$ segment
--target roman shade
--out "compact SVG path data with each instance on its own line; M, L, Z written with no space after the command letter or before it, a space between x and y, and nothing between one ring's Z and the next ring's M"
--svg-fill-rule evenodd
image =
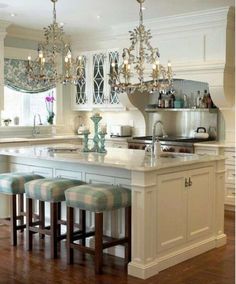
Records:
M55 87L55 85L49 82L42 81L40 82L35 81L30 78L29 77L26 72L27 60L5 58L4 61L4 84L10 88L11 88L18 91L26 93L37 93L44 92L51 89ZM45 66L46 72L50 73L51 72L50 68L48 64L45 64Z

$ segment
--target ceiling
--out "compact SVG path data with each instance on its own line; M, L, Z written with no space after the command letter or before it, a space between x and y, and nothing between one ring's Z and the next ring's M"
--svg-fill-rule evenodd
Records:
M75 35L90 34L108 31L111 27L119 24L138 20L138 3L134 0L59 0L56 4L57 16L57 21L65 23L64 30L69 34L73 36ZM13 24L28 28L41 30L45 26L49 25L52 21L52 4L50 0L0 0L0 19L12 22ZM235 5L234 0L151 0L147 0L144 4L146 8L144 12L144 19L158 18L178 14L215 8ZM15 16L10 16L13 12Z

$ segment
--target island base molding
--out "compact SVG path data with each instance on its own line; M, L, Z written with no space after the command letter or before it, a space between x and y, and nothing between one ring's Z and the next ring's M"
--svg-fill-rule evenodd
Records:
M141 264L137 262L133 261L128 264L128 274L135 277L143 279L147 279L159 273L159 272L177 264L215 248L222 246L226 244L226 235L222 234L214 238L210 238L201 242L194 244L166 255L146 264Z

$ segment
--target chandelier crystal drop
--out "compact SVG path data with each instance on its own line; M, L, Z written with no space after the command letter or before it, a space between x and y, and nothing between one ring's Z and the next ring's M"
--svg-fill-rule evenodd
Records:
M136 0L140 4L139 21L139 26L132 31L129 31L130 35L131 46L128 48L124 48L122 54L123 62L119 67L115 61L111 63L111 69L109 83L117 92L125 92L129 94L135 91L151 93L157 91L162 91L167 92L172 89L173 78L173 74L170 61L168 64L167 69L159 63L159 58L160 56L158 48L153 48L150 43L150 39L152 38L151 31L146 29L143 23L143 4L145 0ZM148 64L151 67L146 71ZM147 71L149 71L149 75L146 75Z
M55 86L56 83L72 83L77 84L83 77L84 68L82 58L80 56L75 59L72 58L72 52L70 44L65 42L63 38L64 35L63 26L62 24L58 24L56 20L56 7L55 7L57 0L50 0L53 4L53 23L44 29L44 36L45 38L43 42L39 42L38 47L38 57L33 61L29 55L27 65L27 73L31 80L40 81Z

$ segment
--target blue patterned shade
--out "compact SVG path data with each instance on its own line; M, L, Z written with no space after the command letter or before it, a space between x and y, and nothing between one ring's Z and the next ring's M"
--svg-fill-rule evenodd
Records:
M5 58L4 61L4 84L10 88L11 88L18 91L26 93L38 93L47 91L55 87L55 85L51 83L42 81L43 82L36 81L30 78L29 77L26 72L27 60L15 59L11 59ZM49 67L50 66L46 64L45 68L47 68L46 72L50 73L51 71Z

